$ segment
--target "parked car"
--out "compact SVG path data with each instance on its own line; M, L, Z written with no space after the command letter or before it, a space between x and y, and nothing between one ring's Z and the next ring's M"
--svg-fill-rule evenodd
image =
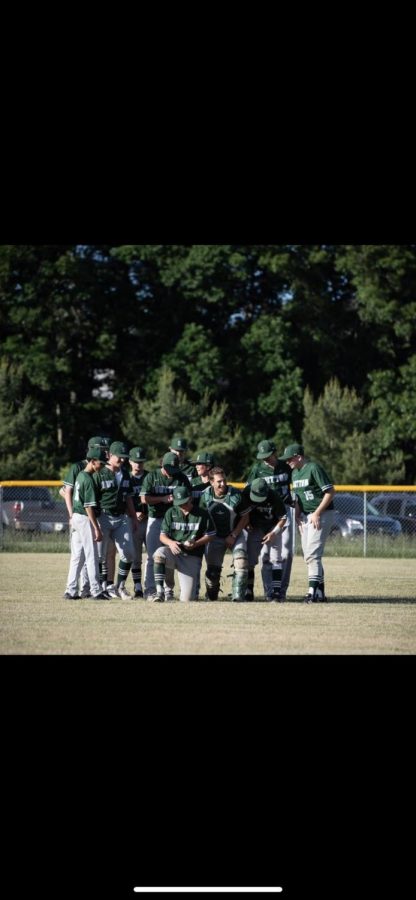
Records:
M372 503L381 514L394 516L400 521L403 533L416 535L416 493L394 492L385 492L372 497Z
M340 534L345 537L351 537L363 535L364 527L364 496L350 493L337 492L334 497L335 521L331 534ZM367 533L386 535L395 538L402 533L401 525L398 519L382 515L374 505L367 501L366 512Z
M2 517L3 527L9 527L18 531L62 532L67 531L69 526L67 508L63 501L55 501L48 487L24 486L20 487L16 486L12 487L5 486L2 490L3 495L2 506Z

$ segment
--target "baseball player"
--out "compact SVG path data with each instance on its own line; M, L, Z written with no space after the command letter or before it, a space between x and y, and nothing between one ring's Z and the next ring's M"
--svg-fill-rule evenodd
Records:
M188 449L188 444L186 438L175 435L172 440L168 450L176 454L178 461L178 467L188 477L189 481L197 475L197 471L193 462L189 459L185 458L185 455Z
M233 486L228 485L224 471L220 466L215 466L210 470L209 477L210 485L201 495L199 503L201 507L208 510L214 522L216 529L216 535L213 541L208 544L206 551L206 571L205 578L207 595L206 600L217 600L220 587L221 570L225 553L227 548L231 550L233 557L234 572L232 582L232 601L244 601L248 574L248 565L245 528L249 520L248 509L243 508L241 491Z
M155 600L156 588L154 577L154 554L160 545L160 531L163 518L168 506L172 506L173 496L173 488L182 485L190 487L189 478L179 469L177 453L168 452L163 456L161 468L148 473L144 478L140 496L141 502L148 505L148 521L146 533L147 561L145 579L145 597L149 600ZM173 587L171 582L167 587L166 594L166 599L173 599Z
M265 566L271 568L272 580L276 581L278 570L282 570L280 595L270 599L285 600L291 573L293 557L293 510L294 502L291 495L290 488L292 473L286 462L278 458L276 447L273 441L265 439L259 442L257 449L257 460L251 468L245 479L248 483L252 483L255 478L264 478L270 487L276 491L286 505L286 527L282 532L275 534L275 538L265 549L262 559L264 575L266 573Z
M99 472L107 460L107 453L101 449L88 449L86 467L76 476L73 493L72 506L72 524L71 557L65 594L64 599L80 599L77 589L78 580L82 567L86 563L91 594L93 599L109 599L108 595L101 589L99 574L99 558L97 544L102 541L102 533L97 517L99 506L92 474Z
M247 528L248 580L246 592L246 600L254 601L254 589L255 567L260 557L261 565L261 572L266 601L282 601L281 592L282 567L274 566L272 570L269 561L269 548L275 541L277 535L281 534L286 526L287 517L285 504L277 492L270 487L264 478L257 478L242 491L242 504L244 509L249 508L249 522Z
M165 600L164 582L172 583L174 579L174 570L177 569L180 588L180 601L188 601L195 600L204 549L210 541L214 539L216 532L215 526L208 512L200 507L193 498L190 486L181 485L173 489L173 505L165 514L161 525L160 538L161 546L154 552L154 574L156 586L156 595L154 599L161 602ZM171 569L170 578L166 577L166 569Z
M135 508L137 523L137 529L133 533L133 561L131 571L134 584L134 598L143 598L143 589L141 581L142 553L146 540L146 533L148 517L148 508L146 504L142 503L140 497L143 481L148 472L144 467L146 459L146 451L141 447L136 446L130 449L129 458L131 473L131 478L134 492L133 503Z
M131 598L125 586L125 582L131 567L133 559L133 541L132 534L137 528L137 522L133 499L134 493L131 478L129 472L123 468L123 461L129 457L129 449L124 442L117 441L110 444L109 459L106 466L93 476L97 489L101 509L100 524L103 536L100 561L101 565L102 588L112 597ZM107 560L106 556L108 541L111 536L119 553L119 561L116 585L108 585Z
M73 504L72 500L75 483L78 474L85 469L88 459L86 458L71 465L63 480L63 485L59 491L60 495L64 498L68 511L70 534L70 549L72 552L72 526ZM103 449L108 457L108 450L111 442L110 439L104 436L94 436L88 440L87 454L89 449ZM90 585L88 579L87 567L84 565L81 570L80 579L81 598L87 598L91 596Z
M303 555L308 568L308 592L304 600L308 603L326 601L322 560L325 541L333 525L334 513L333 499L335 492L332 482L325 470L319 463L305 457L303 445L294 443L286 447L281 458L286 461L292 470L297 470L292 477L293 489L296 495L295 518L300 531Z
M192 493L193 497L198 499L200 495L209 485L209 473L215 462L213 454L208 451L201 451L196 456L194 465L195 465L197 476L191 479Z

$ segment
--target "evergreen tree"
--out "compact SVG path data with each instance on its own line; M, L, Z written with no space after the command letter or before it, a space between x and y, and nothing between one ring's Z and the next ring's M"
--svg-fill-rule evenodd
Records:
M165 366L160 373L156 392L150 396L144 395L134 392L131 402L126 404L122 422L123 431L129 442L142 446L146 449L148 458L147 467L157 467L163 454L167 451L172 438L176 434L186 437L191 450L191 458L200 450L210 450L225 468L229 477L240 479L239 462L239 450L241 442L241 432L228 418L227 404L211 399L209 392L205 392L195 402L189 399L183 390L175 387L175 375Z

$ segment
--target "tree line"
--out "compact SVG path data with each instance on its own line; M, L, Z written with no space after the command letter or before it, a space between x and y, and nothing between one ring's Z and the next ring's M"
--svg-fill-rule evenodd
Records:
M259 439L272 438L280 449L293 440L302 440L308 453L323 461L336 483L416 483L415 435L416 429L416 245L3 245L0 249L0 478L58 478L70 461L83 457L89 436L102 433L146 447L150 465L156 465L174 433L185 434L193 450L208 448L216 453L232 479L241 479L253 460Z

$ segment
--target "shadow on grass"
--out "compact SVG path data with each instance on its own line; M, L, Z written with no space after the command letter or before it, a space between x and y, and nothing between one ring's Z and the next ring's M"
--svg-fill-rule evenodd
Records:
M351 604L355 604L359 603L364 604L378 604L382 603L389 604L416 604L416 598L406 597L369 596L360 596L348 597L337 595L333 595L327 599L326 604L306 604L309 605L325 605L333 603ZM291 597L284 602L289 603L293 602L297 603L301 603L306 605L303 597Z

